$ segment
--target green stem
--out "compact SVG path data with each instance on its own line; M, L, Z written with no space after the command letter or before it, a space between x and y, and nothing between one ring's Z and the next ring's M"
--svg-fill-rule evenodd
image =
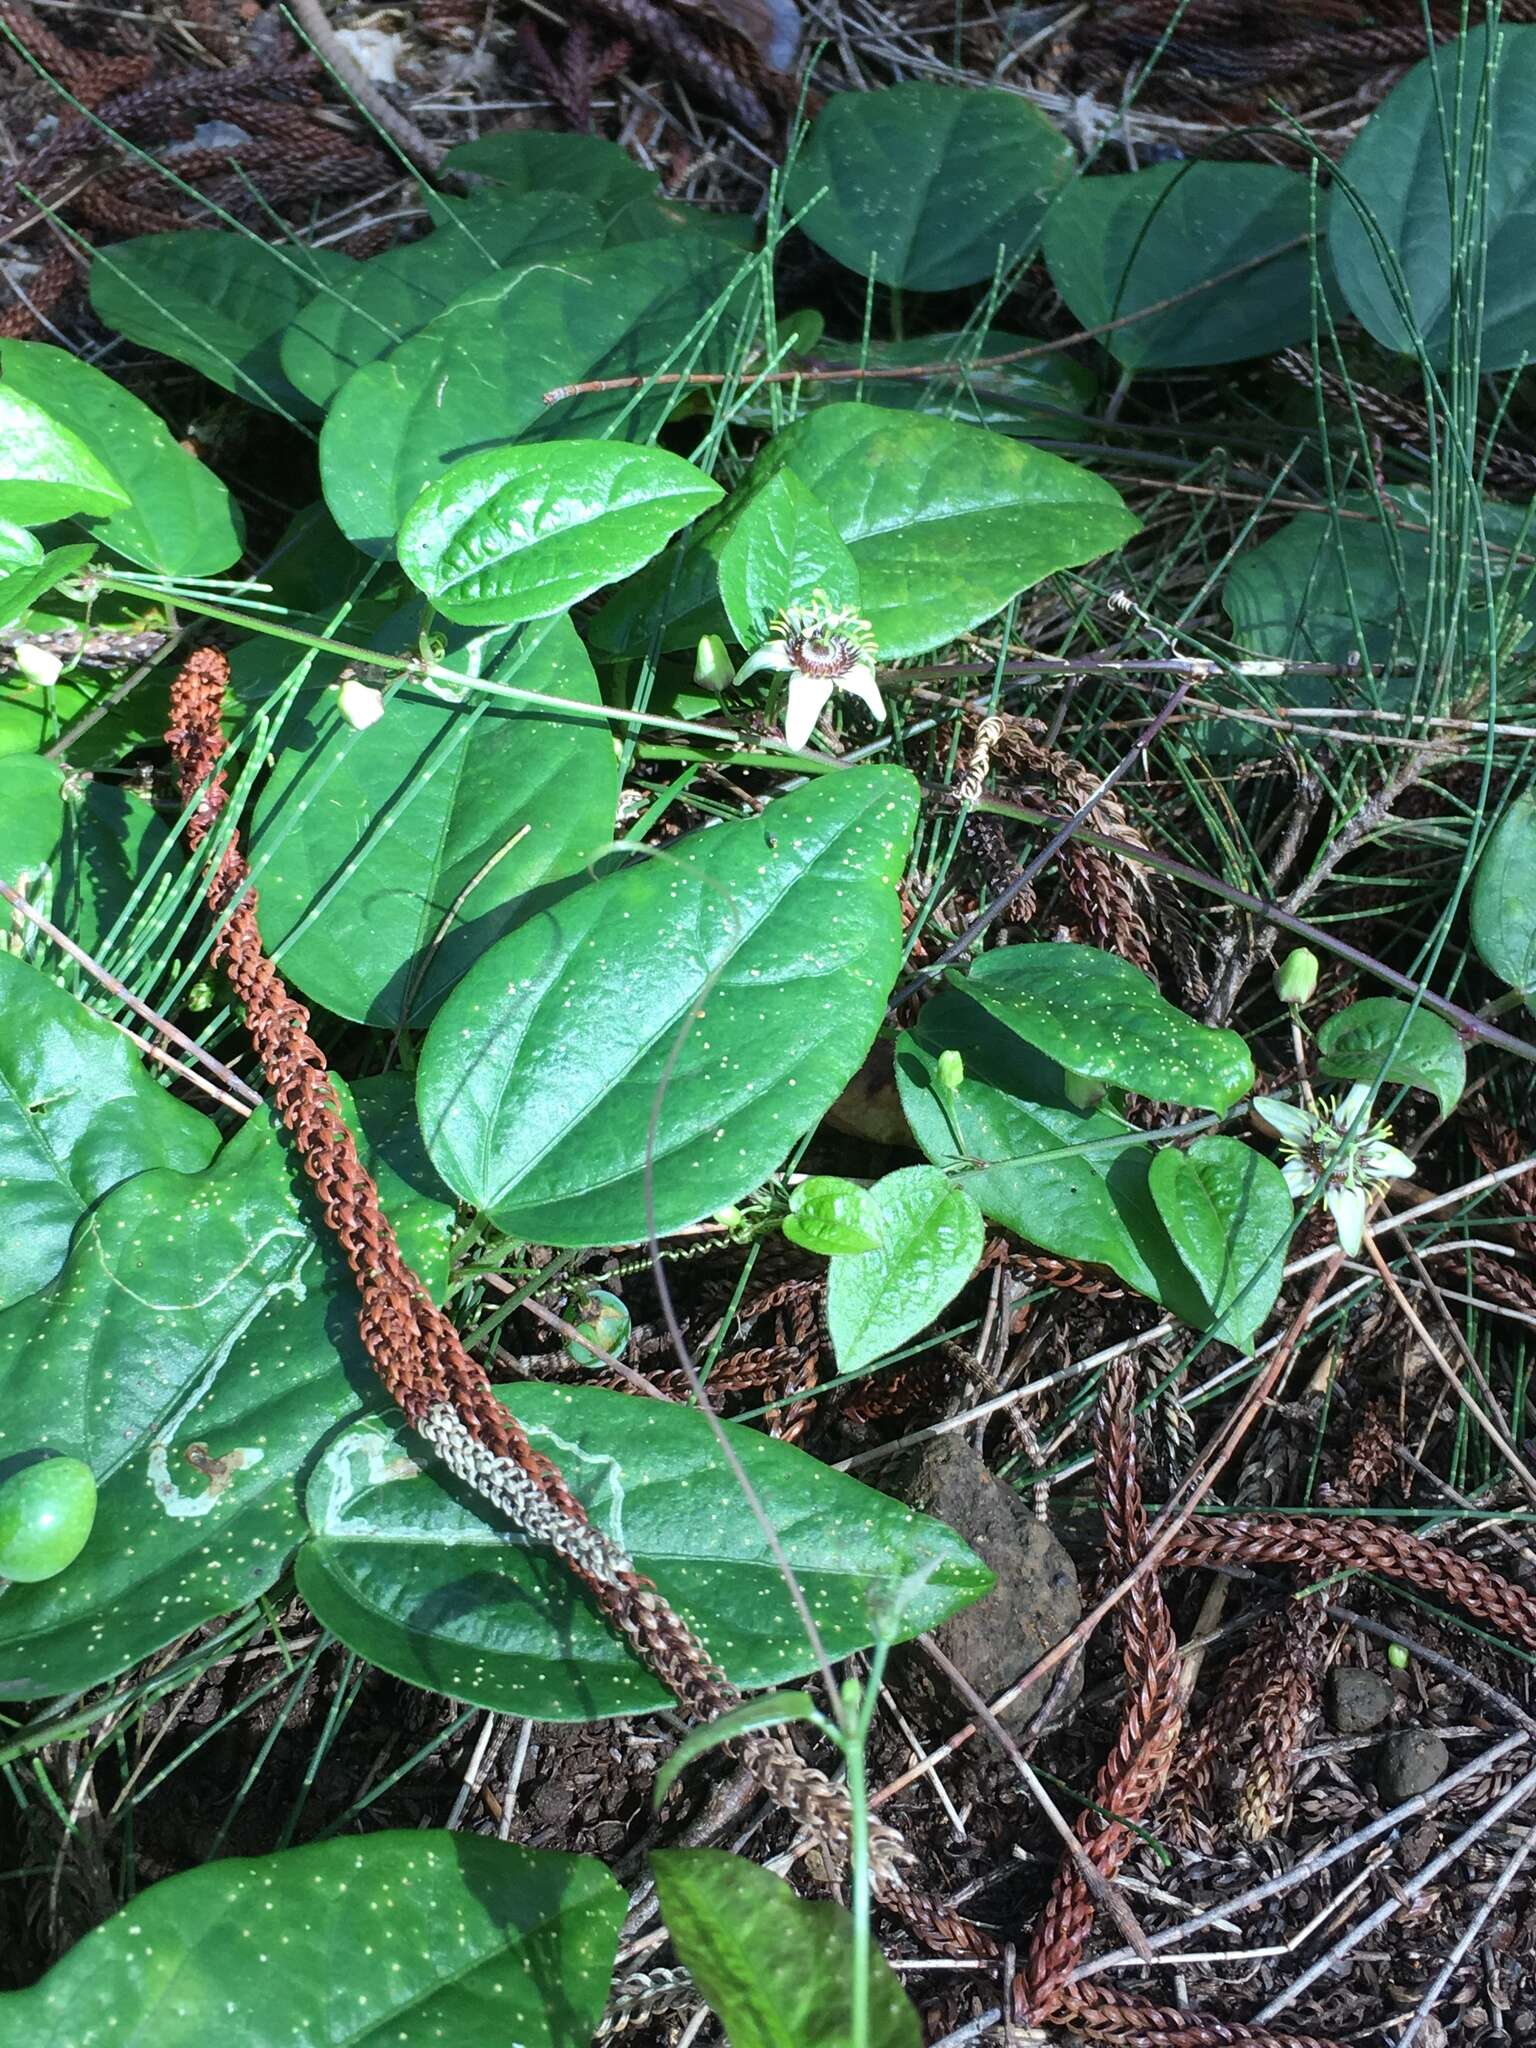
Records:
M851 2048L868 2048L870 2019L871 1914L868 1829L868 1810L863 1715L844 1745L851 1823L850 1907L852 1918ZM866 1693L873 1698L875 1687L869 1686Z

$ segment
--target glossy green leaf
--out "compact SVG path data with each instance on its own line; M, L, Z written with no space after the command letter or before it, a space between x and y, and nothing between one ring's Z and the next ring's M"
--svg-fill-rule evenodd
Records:
M799 225L816 244L856 274L907 289L942 292L989 278L1033 252L1046 208L1074 169L1071 144L1020 94L911 82L873 91L835 94L820 112L786 182L785 205L792 215L809 206Z
M1294 1203L1279 1168L1238 1139L1209 1134L1196 1140L1186 1151L1172 1145L1159 1148L1149 1170L1149 1189L1178 1252L1208 1306L1210 1332L1246 1351L1277 1299L1294 1221Z
M243 548L243 521L225 486L197 457L175 440L161 418L132 393L87 362L51 345L8 340L0 344L0 374L9 390L32 400L106 458L130 501L127 509L84 522L99 541L143 568L173 576L212 576L235 564Z
M1466 1052L1457 1031L1443 1016L1422 1007L1415 1009L1393 997L1360 1000L1333 1014L1319 1026L1316 1040L1320 1073L1355 1081L1403 1083L1435 1094L1441 1116L1450 1115L1466 1086Z
M921 379L872 378L863 384L807 383L799 395L804 406L856 400L887 409L916 411L1033 440L1083 437L1084 419L1099 387L1091 371L1062 352L993 367L965 367L985 358L1041 346L1020 335L996 327L983 332L947 330L867 345L824 340L815 343L815 360L830 367L865 366L873 370L930 364L956 363L957 368Z
M739 268L734 253L704 236L643 242L596 257L510 269L468 291L418 335L349 378L332 406L321 436L321 471L326 500L341 529L368 553L386 553L410 505L449 465L467 455L517 440L646 439L676 400L670 388L639 400L633 390L598 393L546 407L544 392L576 381L652 373L699 328ZM719 343L704 347L698 367L714 367Z
M82 1939L34 1987L0 1996L0 2032L43 2048L99 2048L137 2036L162 2048L204 2048L214 2037L231 2048L273 2048L279 2042L341 2048L431 2048L497 2037L525 2048L588 2048L604 2009L625 1902L619 1886L594 1859L523 1848L465 1832L398 1830L318 1842L257 1858L224 1858L154 1884Z
M128 505L128 493L99 453L36 401L6 386L0 388L0 516L19 525L41 524L76 514L108 514Z
M353 260L334 250L309 248L295 239L276 246L247 236L210 229L189 229L138 237L98 251L92 264L90 288L92 306L104 324L138 345L184 363L249 403L298 417L314 417L315 411L282 371L279 352L282 332L325 284L341 284L356 269Z
M444 156L443 171L475 174L512 194L534 197L553 191L578 194L605 214L658 193L657 177L616 144L595 136L526 129L489 134L457 145Z
M1184 302L1119 329L1103 338L1111 354L1128 368L1171 368L1224 363L1271 353L1309 338L1313 318L1309 254L1311 194L1306 176L1268 163L1193 162L1157 164L1125 175L1080 178L1060 196L1045 227L1044 248L1053 283L1081 327L1099 327L1185 293ZM1224 274L1272 251L1274 256L1228 279Z
M1471 933L1477 952L1490 971L1526 997L1527 1006L1536 1014L1536 791L1526 789L1514 800L1492 833L1479 860L1470 895Z
M147 1380L145 1413L156 1390L176 1399L171 1415L156 1425L122 1419L129 1454L101 1483L96 1524L82 1556L56 1581L9 1593L0 1606L0 1697L37 1698L98 1684L202 1624L261 1595L277 1580L304 1534L301 1483L337 1425L389 1406L359 1342L357 1295L284 1141L261 1120L238 1135L200 1183L157 1175L112 1194L95 1214L111 1242L142 1224L163 1242L125 1262L115 1283L84 1296L104 1318L95 1349L73 1344L44 1313L40 1328L16 1309L15 1344L35 1343L56 1394L87 1399L96 1383ZM443 1297L452 1214L406 1120L410 1097L397 1074L357 1083L357 1105L343 1099L406 1256L436 1298ZM201 1346L192 1308L171 1316L174 1347L146 1355L144 1333L155 1334L149 1303L174 1299L178 1247L198 1257L211 1228L206 1196L225 1190L255 1193L242 1236L223 1239L225 1255L267 1266L273 1238L292 1246L292 1278L246 1304L255 1311L233 1334L222 1294L212 1291ZM77 1242L70 1272L98 1258L96 1244ZM11 1320L0 1318L0 1362L9 1357Z
M1115 954L1080 944L1029 943L986 952L972 966L965 980L966 993L1069 1071L1161 1101L1225 1111L1253 1085L1254 1067L1245 1043L1237 1033L1200 1024L1164 1000L1147 974Z
M383 1026L426 1016L467 967L531 907L528 893L576 872L612 839L618 774L607 724L477 694L458 704L414 684L392 692L381 720L362 731L347 724L329 691L312 698L283 726L283 743L256 809L251 838L263 936L297 987L342 1015ZM451 633L444 659L448 667L589 707L599 705L596 681L574 629L562 618L526 635ZM379 646L412 644L418 613L410 610L377 636Z
M827 1734L832 1728L805 1692L790 1690L756 1696L689 1730L657 1772L652 1792L653 1805L659 1810L672 1786L694 1761L711 1751L753 1731L792 1722L813 1722Z
M25 617L36 603L90 560L96 550L88 544L72 544L46 551L38 562L20 567L0 578L0 631L8 631Z
M435 200L438 222L432 234L373 256L302 307L281 334L280 361L285 374L311 404L324 409L354 370L379 358L426 326L466 291L506 266L568 255L598 245L602 231L596 211L572 193L555 190L512 197L498 190L460 202Z
M370 1661L424 1688L543 1720L580 1720L654 1710L671 1697L583 1595L569 1571L545 1549L527 1546L490 1506L433 1466L423 1446L392 1418L361 1421L329 1445L306 1494L311 1536L296 1561L299 1590L319 1620ZM814 1659L770 1548L743 1500L706 1417L691 1408L591 1387L526 1384L495 1389L538 1448L554 1459L596 1524L621 1544L703 1639L732 1682L745 1687L776 1685L813 1667ZM810 1604L830 1656L840 1657L874 1639L871 1602L902 1595L905 1633L933 1626L987 1589L991 1575L954 1533L793 1448L739 1425L725 1424L732 1444Z
M25 527L9 519L0 519L0 571L8 572L14 569L34 567L42 561L44 552L41 541Z
M825 1313L839 1372L852 1372L895 1350L928 1327L952 1301L976 1269L984 1246L984 1216L971 1195L933 1166L915 1166L885 1176L868 1192L884 1224L881 1247L831 1263Z
M170 827L146 797L119 783L79 777L34 754L16 754L0 759L0 879L25 889L28 897L86 951L94 956L140 886L152 892L158 885L150 879L153 864L171 836Z
M782 1879L741 1857L718 1850L652 1851L659 1904L676 1952L724 2029L731 2048L845 2048L852 2039L853 1921L841 1904L800 1899ZM916 2011L876 1942L869 1945L868 2048L918 2048L923 2038Z
M1356 319L1387 348L1410 351L1416 333L1437 368L1450 360L1457 292L1475 305L1481 370L1515 369L1536 350L1536 270L1530 262L1531 237L1536 230L1536 28L1499 24L1494 45L1498 56L1490 67L1489 30L1479 25L1414 67L1375 110L1344 158L1327 207L1329 246L1340 286ZM1475 245L1475 274L1453 275L1453 252L1469 234ZM1359 218L1351 191L1374 221L1375 238ZM1400 306L1391 279L1400 270L1408 307ZM1379 241L1396 261L1387 269L1377 252Z
M875 1249L884 1239L883 1219L871 1193L857 1184L837 1176L815 1175L795 1186L782 1227L785 1238L802 1249L829 1258L864 1253Z
M913 825L916 787L906 771L877 766L828 775L749 819L701 831L652 858L567 894L486 952L439 1012L422 1052L417 1091L428 1148L446 1181L510 1234L549 1244L606 1245L675 1230L756 1187L835 1099L870 1047L900 962L900 920L895 890Z
M750 651L768 638L773 619L790 606L809 604L819 594L835 607L858 607L860 578L852 554L837 533L824 506L790 470L772 476L746 500L718 552L719 591L735 640Z
M12 1303L46 1285L63 1268L79 1218L111 1188L150 1168L167 1167L190 1173L208 1164L218 1139L211 1121L174 1099L150 1078L132 1042L26 962L0 950L0 1194L5 1225L0 1234L0 1303Z
M1431 537L1441 518L1424 486L1396 486L1386 496L1396 511L1388 528L1373 498L1358 494L1341 498L1337 522L1326 511L1299 514L1264 542L1240 555L1224 585L1222 599L1238 643L1258 654L1286 660L1345 662L1362 650L1356 618L1364 636L1363 657L1376 662L1414 654L1428 632L1430 606L1441 601L1431 588L1444 589L1445 561L1432 556ZM1475 512L1494 547L1526 545L1526 510L1483 499ZM1473 574L1466 592L1470 645L1486 644L1488 613L1482 605L1478 572ZM1513 608L1520 609L1525 571L1516 571ZM1494 556L1495 584L1503 577L1504 557Z
M445 616L461 623L498 626L549 616L632 573L656 555L676 531L721 500L722 488L691 464L658 448L576 440L487 450L455 461L414 503L399 533L399 558L407 574Z
M926 1005L915 1028L897 1040L896 1075L903 1110L920 1149L937 1165L952 1167L958 1156L980 1162L951 1180L970 1194L985 1215L1057 1256L1107 1266L1134 1288L1172 1307L1194 1325L1203 1310L1157 1212L1146 1181L1154 1149L1125 1120L1108 1109L1080 1110L1068 1099L1066 1071L957 987L943 991ZM961 1051L966 1072L959 1088L947 1092L938 1085L938 1060L947 1049Z

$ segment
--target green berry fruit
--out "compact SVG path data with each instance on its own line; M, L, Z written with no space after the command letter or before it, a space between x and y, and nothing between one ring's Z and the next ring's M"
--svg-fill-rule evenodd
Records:
M90 1533L96 1512L97 1490L92 1470L78 1459L48 1456L24 1467L0 1484L0 1579L29 1583L46 1580L60 1573L81 1553Z
M622 1355L631 1331L630 1313L622 1300L606 1290L592 1288L587 1298L588 1313L575 1327L579 1337L588 1340L584 1343L567 1338L565 1349L576 1365L592 1368L602 1367Z

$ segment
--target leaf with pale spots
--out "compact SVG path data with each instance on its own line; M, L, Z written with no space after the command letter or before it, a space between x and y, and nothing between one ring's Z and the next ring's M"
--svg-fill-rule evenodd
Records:
M425 2048L428 2043L517 2042L524 2048L588 2048L604 2010L625 1903L623 1891L594 1858L522 1848L463 1832L401 1830L311 1844L266 1856L219 1860L151 1886L83 1939L28 1990L0 1995L0 2036L40 2048L96 2048L134 2036L163 2048L257 2048L279 2043L327 2043L329 2048Z
M701 831L623 871L574 890L491 948L445 1003L426 1038L417 1094L428 1150L447 1183L511 1235L553 1245L606 1245L673 1231L737 1199L769 1175L848 1083L874 1040L901 957L897 884L913 826L917 789L906 771L880 766L831 774L746 820Z
M17 1301L51 1282L65 1263L76 1226L87 1209L120 1182L158 1166L192 1172L208 1164L219 1139L213 1122L173 1098L150 1077L133 1043L31 965L0 951L0 1195L4 1202L5 1229L0 1234L0 1307ZM53 773L44 763L20 763L45 775Z
M489 1504L434 1469L404 1425L389 1418L361 1422L331 1443L308 1486L306 1504L312 1533L297 1561L298 1587L318 1619L368 1660L426 1689L542 1720L584 1720L659 1709L671 1697L598 1613L557 1558L526 1543ZM697 1630L734 1684L752 1688L779 1684L812 1668L814 1660L776 1560L704 1416L694 1409L596 1388L524 1385L496 1390L541 1452L555 1461L589 1513ZM811 1607L829 1656L841 1657L875 1639L875 1607L899 1612L903 1637L937 1625L989 1589L991 1574L954 1532L792 1448L739 1425L725 1424L730 1441Z

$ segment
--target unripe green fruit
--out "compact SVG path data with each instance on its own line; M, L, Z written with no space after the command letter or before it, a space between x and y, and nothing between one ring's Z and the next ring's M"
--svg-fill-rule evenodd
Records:
M46 1457L20 1469L0 1484L0 1579L29 1583L46 1580L63 1571L81 1552L89 1536L96 1512L97 1488L90 1467L72 1457Z
M1280 1000L1291 1006L1298 1007L1309 1002L1316 989L1319 973L1319 963L1316 955L1306 948L1298 948L1288 953L1275 972L1274 987Z

